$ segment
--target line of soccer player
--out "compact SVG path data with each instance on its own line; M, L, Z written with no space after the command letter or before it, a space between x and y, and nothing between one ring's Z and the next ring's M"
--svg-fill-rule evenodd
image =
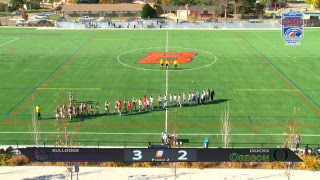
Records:
M155 105L153 96L148 97L145 95L141 98L137 98L133 97L131 102L125 98L122 103L120 100L116 100L114 109L114 113L118 113L119 116L122 116L122 113L126 113L128 115L132 114L132 110L138 113L142 112L151 111L155 108L160 109L165 109L168 107L181 107L185 105L190 105L188 106L197 105L202 105L207 104L211 101L212 103L215 93L214 89L206 89L201 92L197 91L188 93L188 99L186 98L186 94L184 91L181 96L181 94L169 94L168 97L165 93L163 96L159 95L157 99L158 105ZM107 100L105 103L105 115L110 114L110 104Z
M125 98L121 103L121 100L115 100L114 113L120 116L124 113L128 115L132 114L133 111L137 113L145 112L154 110L154 108L161 109L165 109L169 107L182 107L186 105L192 106L193 105L203 105L213 101L215 93L214 89L206 89L201 92L197 91L189 92L188 95L184 92L181 94L169 94L168 97L166 93L163 96L159 95L156 100L158 104L155 106L153 96L148 97L145 95L141 98L137 98L133 97L131 102ZM59 123L61 118L66 118L71 119L80 117L82 121L85 115L89 115L93 116L95 115L99 115L99 103L96 103L95 110L96 108L96 113L94 113L93 103L89 103L85 102L83 103L75 104L74 93L70 90L69 97L70 104L68 108L65 103L58 107L55 112L55 118ZM105 107L105 116L110 115L110 102L106 101L104 105Z

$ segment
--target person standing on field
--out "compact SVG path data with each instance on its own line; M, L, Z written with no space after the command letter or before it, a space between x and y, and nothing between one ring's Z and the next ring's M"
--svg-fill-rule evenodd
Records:
M43 119L41 118L40 109L40 105L37 105L36 108L36 112L38 115L38 120Z
M164 63L162 59L160 61L160 69L163 70L163 67Z
M214 99L215 92L212 88L210 94L211 98L210 96L211 100L212 103Z
M178 63L176 59L175 59L173 63L174 65L174 69L177 70L177 67Z
M167 59L165 63L166 65L166 70L170 69L169 68L169 61Z

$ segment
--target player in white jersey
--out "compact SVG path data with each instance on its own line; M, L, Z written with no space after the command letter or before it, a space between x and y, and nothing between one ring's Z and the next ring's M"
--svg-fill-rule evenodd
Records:
M173 98L172 94L170 94L169 99L170 106L172 107Z
M161 95L159 95L157 100L158 102L158 108L162 107L162 99Z
M163 108L166 108L167 106L167 98L166 94L164 94L163 99L164 103L163 104Z
M150 107L152 111L153 109L153 103L154 99L153 101L153 96L150 96L149 101L150 99Z
M177 97L175 93L173 96L173 102L177 107Z
M191 97L192 99L191 94L189 91L188 96L188 102L190 106L191 104Z
M186 96L184 91L182 96L183 102L183 104L185 104Z
M138 101L138 105L139 113L141 111L142 103L141 97Z
M146 107L145 111L149 111L150 105L150 100L148 99L146 99Z
M181 98L180 94L178 94L177 101L178 106L180 106L180 109L182 107L181 102Z
M209 92L210 91L206 90L206 103L208 103L209 97Z

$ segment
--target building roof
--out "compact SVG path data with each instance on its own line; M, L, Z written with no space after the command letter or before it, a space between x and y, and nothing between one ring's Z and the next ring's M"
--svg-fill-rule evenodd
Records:
M139 4L121 3L123 4L64 4L61 11L67 12L70 11L142 11L142 9L143 5Z
M10 3L10 0L0 0L0 4L1 3L7 4Z

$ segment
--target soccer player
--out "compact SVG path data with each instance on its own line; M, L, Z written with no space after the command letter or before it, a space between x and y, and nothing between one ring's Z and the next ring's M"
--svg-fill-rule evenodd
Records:
M118 111L118 100L115 101L115 106L114 113Z
M173 63L174 65L174 69L177 70L177 67L178 63L176 59L175 59Z
M124 108L122 112L127 112L127 101L125 97L123 102Z
M128 115L132 114L131 113L131 102L129 101L127 101Z
M77 117L77 113L76 106L72 106L72 114L76 119Z
M162 59L160 59L160 69L163 70L163 67L164 63Z
M93 108L92 103L89 105L90 111L91 116L93 116Z
M121 116L121 112L122 106L121 101L119 99L117 106L118 106L118 110L119 116Z
M158 103L158 108L162 107L162 98L160 94L158 97L158 100L157 100L159 104Z
M181 102L181 98L180 94L178 94L177 103L180 107L181 108L182 107Z
M96 103L96 115L100 114L99 113L99 103Z
M58 111L55 112L55 117L58 123L59 121L60 123L60 116Z
M191 102L192 96L191 98L191 93L189 91L188 96L188 102L191 107Z
M69 98L71 104L74 100L74 94L71 90L69 93Z
M83 110L85 114L88 114L88 108L86 102L83 104Z
M69 106L68 111L68 116L71 122L72 119L72 106Z
M167 106L167 95L165 93L163 97L164 105L163 103L163 108L166 108Z
M184 105L186 102L186 95L183 91L182 95L182 99Z
M149 101L150 99L150 107L152 111L153 109L153 96L150 96Z
M166 64L166 68L168 71L169 65L169 61L167 59L165 63Z
M107 114L109 114L109 108L110 104L107 100L105 103L105 112L107 117Z
M169 96L169 102L171 107L172 107L173 97L171 93Z
M136 105L137 101L135 97L133 97L132 102L132 110L134 106L135 110L136 110Z
M213 102L214 98L215 92L212 88L210 94L211 98L211 102Z
M138 106L139 112L141 112L142 102L141 97L138 101Z
M146 102L146 107L145 111L149 111L150 107L150 101L147 97Z
M145 110L146 112L147 106L147 99L146 94L143 98L144 111Z

